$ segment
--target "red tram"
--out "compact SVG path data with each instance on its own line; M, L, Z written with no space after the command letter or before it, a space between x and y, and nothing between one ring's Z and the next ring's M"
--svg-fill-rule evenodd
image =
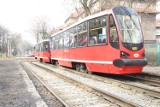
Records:
M147 60L145 58L144 43L140 23L137 14L131 8L122 6L118 6L113 8L94 15L88 17L55 34L51 36L50 41L51 62L58 65L74 68L80 71L84 71L89 73L93 72L97 72L115 74L128 74L141 73L143 68L147 64ZM40 60L45 60L40 57ZM48 51L47 52L49 55Z
M44 40L40 42L35 45L35 59L39 60L41 62L46 62L50 63L50 45L49 40Z

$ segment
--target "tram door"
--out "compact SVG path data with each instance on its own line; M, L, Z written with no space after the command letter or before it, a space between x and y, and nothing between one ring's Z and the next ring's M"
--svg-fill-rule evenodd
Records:
M120 48L119 43L119 39L117 30L116 26L115 21L112 15L109 15L109 42L111 47L111 51L110 51L112 56L110 56L114 59L119 57L120 56L119 53L119 46Z

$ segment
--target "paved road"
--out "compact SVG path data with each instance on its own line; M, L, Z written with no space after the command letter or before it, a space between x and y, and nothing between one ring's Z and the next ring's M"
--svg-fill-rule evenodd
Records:
M32 82L28 77L26 73L21 67L18 62L18 61L10 59L6 60L0 60L0 107L32 107L41 106L46 107L45 103L36 90Z

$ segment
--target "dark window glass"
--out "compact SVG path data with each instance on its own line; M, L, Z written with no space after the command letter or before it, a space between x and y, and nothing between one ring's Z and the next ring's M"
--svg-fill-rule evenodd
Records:
M42 52L42 48L43 46L41 42L39 46L40 46L40 52Z
M54 46L55 50L59 49L59 43L60 35L56 35L55 38Z
M112 15L111 14L109 20L110 18L110 40L109 38L110 42L110 45L114 48L119 49L119 47L118 36L116 26L114 19Z
M122 39L121 39L123 43L131 43L135 44L142 43L143 41L142 34L139 21L138 18L138 17L135 12L131 9L127 7L118 7L120 8L115 8L113 9L115 13L115 16L117 20L119 27Z
M63 40L64 33L63 33L61 34L60 35L58 45L58 49L63 49L63 45L64 41L63 42L64 38Z
M77 45L77 27L76 26L74 27L69 30L70 32L70 43L69 44L71 48L74 47L78 46Z
M40 46L39 45L41 44L37 44L35 47L36 52L39 52L40 50Z
M101 16L103 17L100 17L93 19L89 21L89 43L87 44L92 45L97 45L107 43L107 34L106 30L107 30L106 24L107 20L106 22L106 16Z
M51 48L54 49L55 49L55 43L54 45L55 41L55 37L52 37L51 42Z
M70 38L69 40L70 34L71 33L67 30L68 31L64 32L64 48L69 48L69 42Z
M113 8L113 11L119 27L118 27L120 31L120 34L122 45L126 48L133 51L137 51L143 48L143 40L142 33L139 20L137 14L136 15L135 11L128 7L120 6L121 7L117 7Z
M49 41L46 41L42 43L43 47L42 48L43 51L49 51Z
M84 22L82 23L77 26L78 30L78 46L86 46L87 44L87 24L88 23Z

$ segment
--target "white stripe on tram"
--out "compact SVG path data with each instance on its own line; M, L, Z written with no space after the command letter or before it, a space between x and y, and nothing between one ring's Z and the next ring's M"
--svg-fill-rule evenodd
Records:
M50 59L47 57L39 57L45 59Z
M67 61L80 62L91 63L104 64L113 64L113 62L111 61L100 61L86 60L80 60L68 59L56 58L52 58L50 59L59 60Z

